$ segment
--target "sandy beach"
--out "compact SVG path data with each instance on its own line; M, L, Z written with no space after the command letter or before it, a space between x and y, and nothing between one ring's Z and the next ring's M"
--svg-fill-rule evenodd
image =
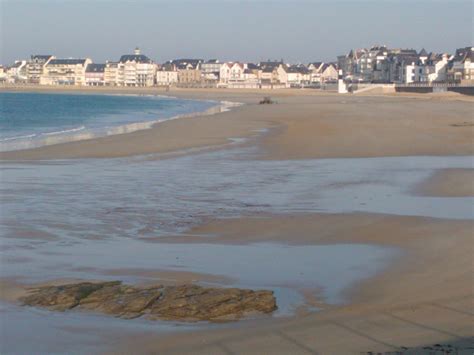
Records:
M459 94L429 95L346 96L308 90L276 90L272 91L238 90L185 90L167 91L154 89L120 90L101 89L58 91L62 92L159 94L184 98L239 102L247 104L228 112L180 119L160 123L151 129L120 135L42 147L37 149L9 152L0 152L0 159L13 160L123 157L144 154L177 152L195 148L224 146L232 138L255 136L263 129L272 129L260 143L264 159L303 159L318 158L429 155L471 155L474 151L472 142L473 126L464 123L473 124L472 110L474 99ZM264 96L270 96L279 103L273 105L257 105ZM23 89L41 92L56 92L52 89Z
M343 244L378 245L401 251L400 257L388 269L352 287L347 293L351 303L338 306L323 304L315 290L306 290L307 298L313 300L322 309L317 313L303 307L290 317L243 321L229 327L160 335L145 331L137 335L120 334L120 339L111 346L110 353L223 354L352 354L400 351L404 348L447 343L456 344L465 349L472 345L474 335L473 254L473 219L454 219L368 213L304 213L280 214L262 213L258 215L235 218L212 218L182 234L142 238L147 243L185 243L225 245L247 245L253 243L275 243L305 246ZM162 94L185 98L240 102L245 104L227 112L179 119L161 123L150 129L131 133L19 151L0 152L0 160L11 161L92 158L114 158L169 153L186 155L189 150L198 149L216 150L230 148L231 138L248 138L241 146L256 147L261 162L339 158L419 156L474 156L473 133L473 98L456 94L436 95L341 95L305 90L260 91L216 90L179 90L166 92L155 90L118 90L113 92L147 94ZM473 169L439 169L410 192L417 195L449 198L474 196L473 183ZM150 277L168 282L214 282L218 276L189 272L182 273L157 270ZM22 285L14 280L4 280L1 285L3 299L10 301L21 295ZM150 271L130 270L124 264L122 270L110 270L108 276L142 274ZM258 105L259 99L269 95L278 102L273 105ZM103 90L87 90L86 92L110 92Z

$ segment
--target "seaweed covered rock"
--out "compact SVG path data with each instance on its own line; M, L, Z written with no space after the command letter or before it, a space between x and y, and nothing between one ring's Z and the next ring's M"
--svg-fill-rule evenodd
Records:
M150 316L163 319L198 320L213 320L238 319L249 313L271 313L277 308L273 292L269 291L257 291L233 288L205 288L194 285L181 285L183 286L169 287L164 290L163 296L159 301L154 303L150 310Z
M96 291L97 291L105 287L113 287L121 283L117 281L107 282L97 283L85 282L56 286L50 286L40 287L32 290L31 294L21 299L24 305L46 307L52 310L63 311L76 307L80 301Z
M264 313L270 313L277 309L276 301L272 291L255 291L246 289L228 288L209 288L193 285L139 287L124 285L119 281L111 282L84 282L66 285L38 287L31 290L29 295L20 299L24 305L43 307L61 312L73 308L90 310L123 318L133 318L144 316L153 319L188 321L195 321L204 320L211 321L234 320L239 319L249 314Z
M104 287L91 294L87 297L81 300L79 307L96 311L102 313L118 316L124 318L135 318L143 315L147 308L151 306L162 294L162 286L146 288L137 288L125 285L114 285L109 287Z

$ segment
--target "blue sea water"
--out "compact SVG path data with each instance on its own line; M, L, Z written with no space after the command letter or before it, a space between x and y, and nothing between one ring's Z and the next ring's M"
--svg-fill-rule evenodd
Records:
M28 93L0 93L0 147L2 151L28 148L74 140L78 140L113 134L124 133L148 128L155 122L186 114L204 111L217 104L216 102L206 101L187 100L149 95L111 95Z

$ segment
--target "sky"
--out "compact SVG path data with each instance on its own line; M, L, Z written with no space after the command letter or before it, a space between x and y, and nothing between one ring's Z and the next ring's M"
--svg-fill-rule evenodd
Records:
M175 58L194 58L249 61L283 59L287 62L335 61L338 55L345 54L352 48L370 47L375 44L383 44L395 48L425 48L429 51L453 53L456 48L473 45L474 0L244 0L4 0L0 0L0 63L8 65L19 59L27 59L32 54L52 54L58 57L88 57L98 63L117 59L123 54L132 53L136 45L152 59L160 63Z

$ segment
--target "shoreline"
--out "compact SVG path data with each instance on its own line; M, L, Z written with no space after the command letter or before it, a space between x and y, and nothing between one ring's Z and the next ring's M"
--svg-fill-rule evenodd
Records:
M140 131L82 141L57 144L39 148L0 153L0 160L32 160L124 157L175 152L196 148L200 149L224 146L232 138L246 138L254 136L256 131L271 130L257 143L264 159L272 160L328 158L424 155L473 155L472 130L468 123L474 123L471 113L474 99L468 98L459 102L458 96L447 95L415 96L394 95L374 96L349 96L305 90L256 91L220 90L187 90L163 91L153 89L114 90L119 93L156 94L186 99L237 102L245 104L228 112L222 112L209 116L197 115L191 120L175 120L162 122L156 127ZM45 88L35 88L35 92L61 92L114 93L108 88L97 90ZM257 105L264 95L270 95L278 102L273 105Z
M18 152L40 149L47 146L62 145L66 145L70 143L84 141L91 141L109 136L122 135L126 135L135 132L159 127L163 122L181 119L208 116L228 111L245 104L238 102L188 99L184 98L176 98L164 95L150 94L143 95L139 94L117 93L100 93L100 95L124 97L132 96L136 97L145 96L166 99L175 99L189 101L201 101L214 105L202 111L195 111L163 117L147 121L143 121L131 122L109 127L96 128L96 129L83 126L79 128L70 129L62 131L46 133L38 133L17 137L8 137L0 141L0 146L18 143L24 146L24 147L7 150L0 150L0 153L11 154ZM93 92L80 92L81 95L97 95ZM67 95L72 93L66 92L54 92L54 94L63 94ZM24 138L34 138L24 142L20 141ZM25 94L31 92L21 92Z
M177 99L211 102L211 101L220 103L206 110L180 115L158 122L150 122L149 127L128 132L59 143L26 149L7 151L0 151L0 160L6 161L96 158L109 158L128 157L140 155L152 155L185 154L190 152L220 148L233 144L234 139L252 138L270 127L265 123L237 122L235 111L246 110L249 100L243 102L239 100L222 97L210 98L176 97ZM96 92L88 92L84 94L96 94ZM175 97L171 95L158 95L168 97ZM107 91L100 94L111 94ZM181 134L184 139L178 139ZM59 91L66 94L71 92ZM147 95L156 95L149 92Z

